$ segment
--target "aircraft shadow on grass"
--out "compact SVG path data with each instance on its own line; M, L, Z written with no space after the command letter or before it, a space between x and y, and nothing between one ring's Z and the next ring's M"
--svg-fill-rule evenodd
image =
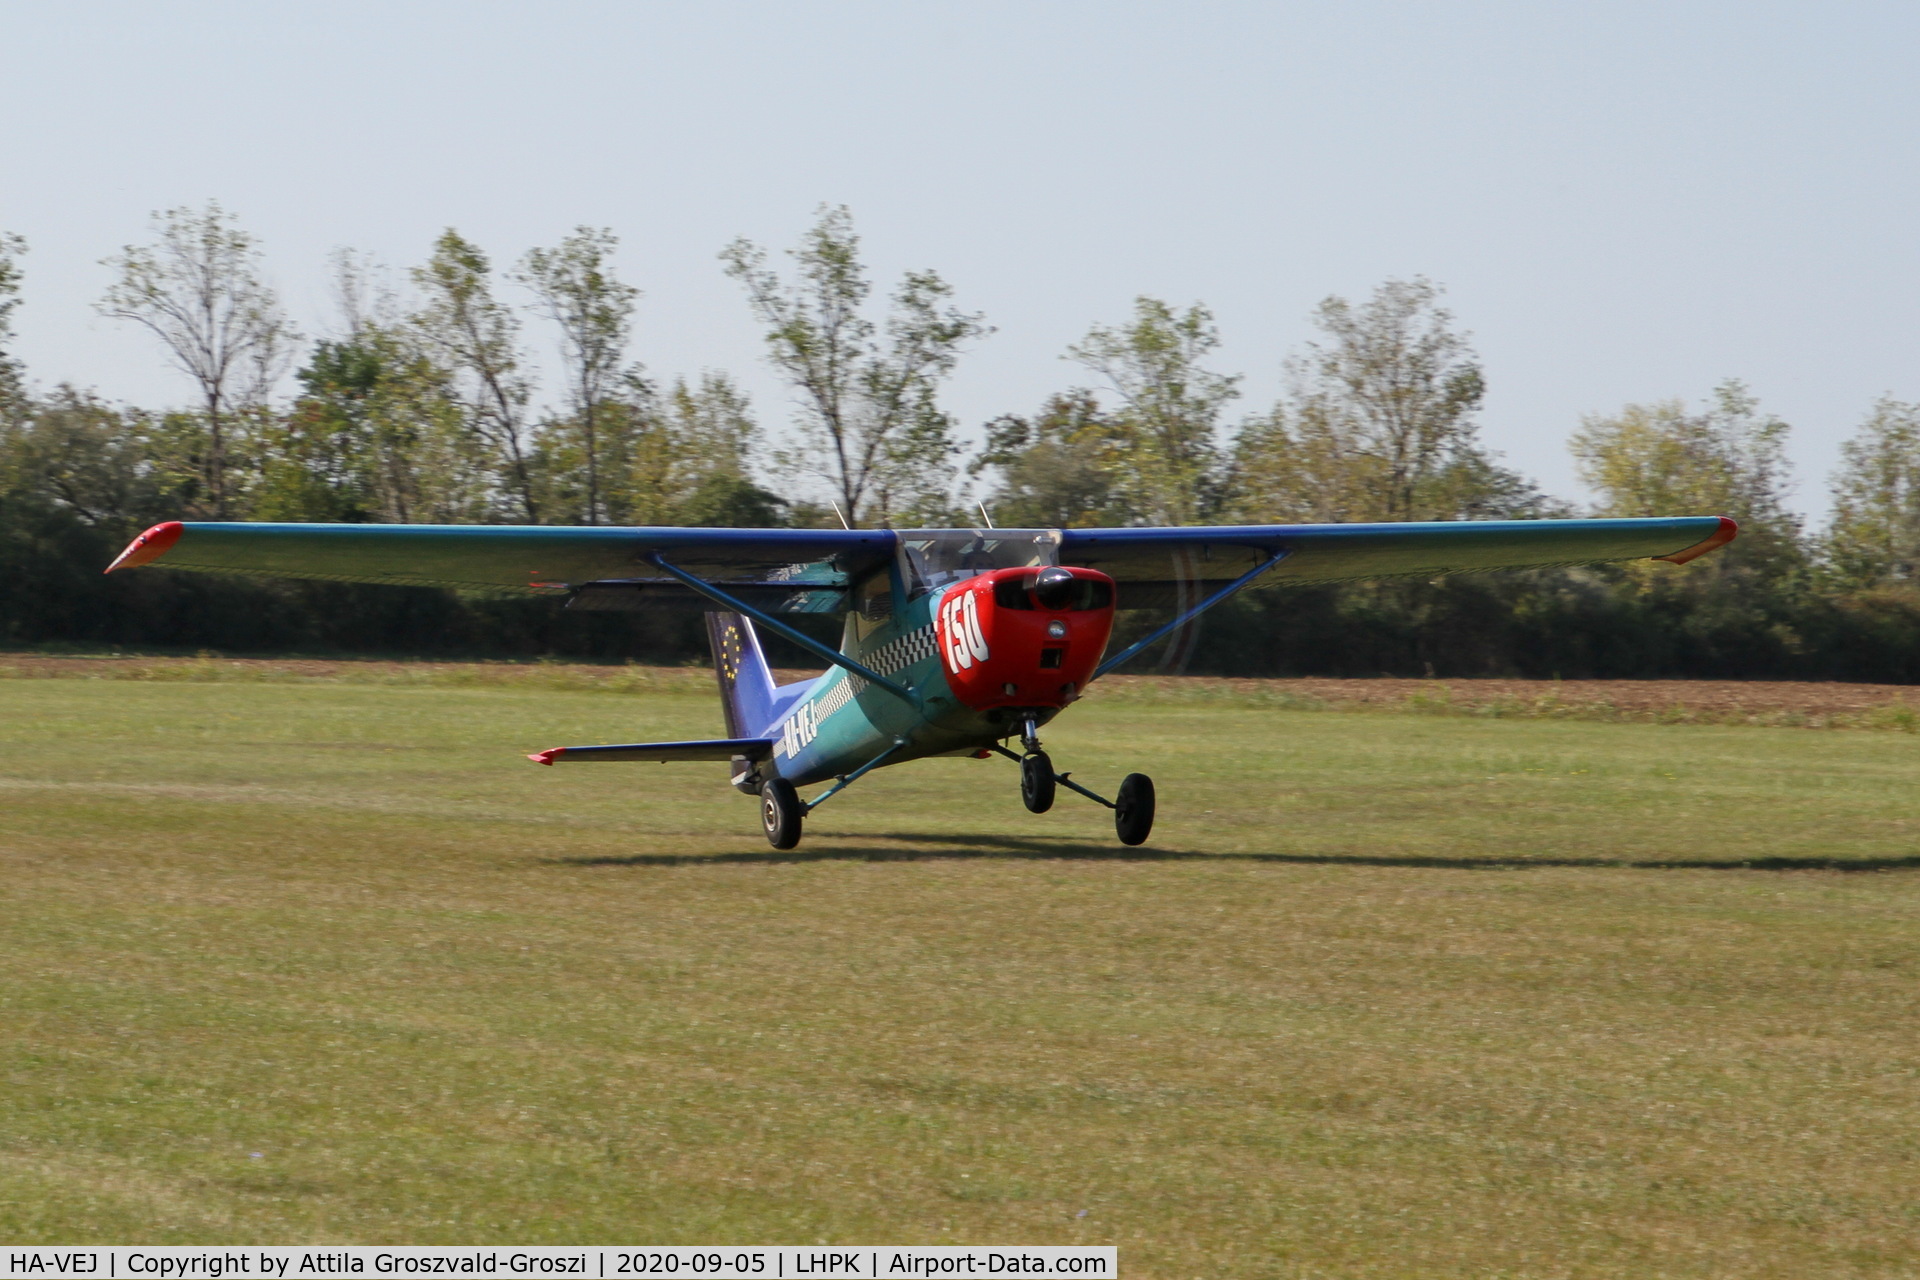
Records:
M1863 858L1763 857L1740 859L1616 859L1575 857L1483 858L1407 855L1361 855L1290 853L1211 853L1143 847L1115 847L1070 839L986 834L892 832L876 834L874 841L899 841L905 847L816 845L806 850L729 853L708 855L648 854L547 858L548 864L587 867L670 867L737 864L785 864L841 861L858 862L903 862L993 860L1038 861L1247 863L1497 871L1557 868L1657 870L1814 871L1875 872L1920 869L1920 855Z

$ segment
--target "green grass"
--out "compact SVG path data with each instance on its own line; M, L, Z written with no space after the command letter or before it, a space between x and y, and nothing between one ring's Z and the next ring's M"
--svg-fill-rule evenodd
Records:
M719 732L711 696L673 678L613 691L507 684L0 680L0 1238L12 1242L1115 1242L1127 1276L1892 1276L1920 1272L1920 878L1920 742L1907 735L1296 711L1216 700L1093 701L1048 731L1057 762L1099 789L1134 767L1156 775L1164 813L1148 850L1121 851L1104 813L1066 794L1052 815L1026 815L1005 761L931 761L873 775L819 813L795 854L772 855L720 766L532 767L516 753L551 745Z

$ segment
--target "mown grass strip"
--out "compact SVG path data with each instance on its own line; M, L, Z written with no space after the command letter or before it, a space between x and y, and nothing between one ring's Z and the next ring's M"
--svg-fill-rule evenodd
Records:
M42 680L0 685L0 1236L32 1241L866 1240L1116 1242L1132 1276L1883 1276L1920 1266L1910 1176L1920 1141L1920 1067L1910 996L1920 973L1920 745L1898 736L1372 714L1318 715L1218 704L1090 702L1048 730L1056 760L1094 782L1142 767L1160 782L1163 827L1146 850L1121 850L1093 805L1026 815L999 761L935 760L875 774L814 822L800 850L772 855L718 769L536 770L515 752L555 741L709 733L718 718L708 692L621 697L518 686Z

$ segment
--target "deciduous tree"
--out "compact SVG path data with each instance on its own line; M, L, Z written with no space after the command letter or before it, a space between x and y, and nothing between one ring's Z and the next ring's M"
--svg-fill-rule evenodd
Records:
M766 251L742 238L721 252L728 274L744 285L754 317L763 325L770 361L801 395L800 445L788 464L813 472L829 484L849 519L937 518L950 500L956 454L952 417L938 405L938 392L966 343L992 332L979 315L953 307L950 288L934 271L907 272L894 292L883 324L863 314L871 289L848 210L825 207L793 251L797 277L788 282L767 265Z
M976 477L991 469L998 481L986 500L996 523L1014 526L1055 527L1094 527L1126 525L1134 512L1125 498L1119 478L1131 465L1122 424L1102 409L1093 391L1077 389L1052 396L1032 417L1007 414L987 423L985 447L968 468Z
M25 239L10 233L0 232L0 430L16 419L23 408L24 386L23 365L13 351L13 316L20 302L21 271L18 258L26 252Z
M1832 478L1833 516L1826 540L1827 559L1841 581L1852 588L1893 584L1920 584L1920 406L1886 397L1877 402L1856 435L1841 446L1841 466Z
M1732 379L1716 387L1707 406L1693 413L1679 400L1629 405L1612 415L1588 415L1569 441L1582 480L1600 495L1598 515L1633 517L1685 514L1726 514L1782 528L1798 522L1786 506L1790 469L1783 449L1791 428L1781 418L1765 413L1743 383Z
M1476 414L1484 394L1484 377L1468 336L1456 330L1436 285L1419 277L1411 281L1388 280L1360 305L1336 296L1322 301L1313 318L1320 335L1287 362L1289 392L1270 413L1247 424L1236 446L1234 479L1238 505L1248 518L1337 522L1448 519L1538 514L1542 499L1520 476L1498 465L1478 441Z
M1237 394L1238 375L1223 375L1204 368L1202 363L1221 342L1210 310L1197 303L1182 313L1163 301L1145 296L1136 299L1132 320L1118 327L1095 326L1082 341L1069 347L1067 357L1101 376L1121 400L1115 423L1123 445L1122 455L1104 460L1116 486L1140 518L1157 524L1193 524L1214 505L1219 477L1218 431L1220 415Z
M733 527L766 527L784 524L787 501L753 483L752 457L760 438L747 395L724 373L708 370L691 384L678 378L659 406L670 449L679 460L673 485L675 514L680 521L694 525Z
M411 273L424 301L412 318L412 329L454 379L457 397L466 411L467 427L497 473L506 508L530 524L542 519L526 421L533 386L523 367L519 318L494 296L490 261L479 248L450 228L437 239L429 262Z
M195 381L201 396L207 440L204 462L208 501L215 518L226 518L233 498L228 476L230 435L238 415L261 404L285 369L297 340L274 291L263 279L258 242L215 202L200 210L181 207L155 214L156 243L146 246L128 246L104 263L115 270L117 279L97 305L104 315L137 323L159 338L175 365Z
M265 519L449 523L475 522L486 519L494 481L485 454L476 451L448 371L435 362L410 329L388 327L367 319L347 338L320 342L297 375L304 391L269 434L255 514Z
M629 401L644 399L646 389L639 366L626 363L633 309L640 290L618 280L612 273L611 256L619 241L610 231L582 226L553 249L533 249L523 259L516 278L536 294L541 312L559 327L567 387L568 415L552 425L552 431L577 436L582 463L583 517L587 524L601 524L605 513L601 467L602 436L609 426L617 427L632 420L631 403L608 415L608 401L623 393Z
M108 404L95 395L63 384L50 394L24 405L12 428L0 437L0 492L36 497L70 512L84 524L121 532L158 514L165 506L165 477L154 465L153 451L140 419Z
M618 482L609 490L616 516L627 523L758 526L781 525L784 501L752 484L750 458L759 434L746 396L726 374L709 370L692 383L678 378L664 395L649 403L626 437L633 444L616 474Z
M1643 585L1660 584L1660 590L1701 593L1727 577L1746 579L1756 588L1775 593L1792 585L1807 565L1800 518L1787 507L1791 472L1785 453L1789 424L1763 410L1743 383L1732 379L1716 387L1707 405L1691 413L1680 400L1628 405L1615 414L1588 416L1569 441L1581 479L1600 496L1594 514L1623 517L1727 514L1741 523L1741 536L1727 551L1702 562L1705 571L1679 576L1654 572L1664 567L1640 565L1634 571Z

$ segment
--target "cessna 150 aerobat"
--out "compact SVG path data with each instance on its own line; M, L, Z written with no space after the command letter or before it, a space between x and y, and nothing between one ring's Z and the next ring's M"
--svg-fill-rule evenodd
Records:
M1118 840L1136 846L1149 838L1155 815L1154 785L1144 773L1128 774L1110 800L1053 768L1039 732L1098 678L1256 580L1297 584L1652 558L1682 564L1731 541L1738 530L1730 518L1681 518L1101 529L732 529L653 527L453 526L167 522L138 537L107 571L158 563L174 569L558 596L575 609L628 610L692 607L706 611L728 737L715 740L556 747L529 756L538 763L728 761L734 787L759 797L766 836L777 850L797 845L806 815L871 770L931 755L1004 756L1020 765L1020 793L1029 811L1046 812L1062 786L1114 811ZM755 623L820 658L830 669L816 679L776 685L757 637ZM1173 618L1112 656L1106 654L1116 609L1173 609ZM779 615L843 613L843 638L837 651L783 622ZM833 785L806 801L796 788L831 780Z

